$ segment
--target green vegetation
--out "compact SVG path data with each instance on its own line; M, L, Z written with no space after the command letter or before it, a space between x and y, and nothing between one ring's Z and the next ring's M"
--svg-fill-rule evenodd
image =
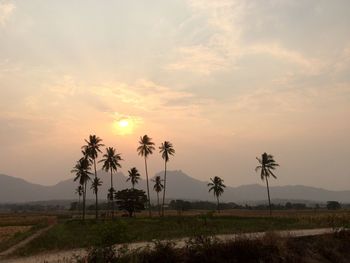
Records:
M314 228L322 227L349 226L349 215L335 216L275 217L250 217L214 216L206 215L204 216L169 217L149 218L119 218L112 221L99 222L87 220L84 224L80 221L68 221L58 224L17 252L20 255L27 255L44 251L77 248L128 242L160 240L202 235L210 235L247 232L254 232L278 230Z
M323 263L334 262L341 263L349 262L350 238L350 233L343 231L338 233L316 237L290 238L282 238L273 234L268 234L261 239L252 240L243 238L224 242L219 241L213 238L207 238L199 236L189 241L184 248L175 248L173 243L169 242L162 243L157 241L153 250L147 248L139 251L127 252L123 250L117 251L111 247L89 249L87 258L78 258L74 261L78 263L83 262L93 263L101 262L155 263L162 262L173 263L214 263L218 262L223 263L228 262L233 263L237 262L254 263L258 262L263 263L296 263L294 262L302 263L319 262Z

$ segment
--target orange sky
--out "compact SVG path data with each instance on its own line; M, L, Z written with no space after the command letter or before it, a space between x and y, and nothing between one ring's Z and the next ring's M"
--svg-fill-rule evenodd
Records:
M24 1L0 0L0 135L2 139L0 150L0 172L42 184L52 184L71 177L70 171L80 153L80 148L89 134L95 134L102 138L107 146L115 146L125 159L122 169L124 173L134 165L143 171L143 163L135 151L140 135L148 134L158 145L168 139L175 145L176 155L169 164L169 169L180 169L194 177L203 180L216 175L221 176L229 186L260 182L254 171L256 163L255 157L265 151L273 154L281 165L274 185L303 184L335 189L350 189L349 170L350 142L349 138L350 126L350 44L348 11L350 7L349 1L266 1L204 0L154 1L115 1L102 4L98 1ZM150 158L151 175L163 168L161 156L157 153Z

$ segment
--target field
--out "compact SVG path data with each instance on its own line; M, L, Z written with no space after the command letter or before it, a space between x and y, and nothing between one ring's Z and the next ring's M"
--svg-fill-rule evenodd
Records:
M250 232L317 228L330 227L350 227L350 211L344 211L331 212L327 211L303 211L299 212L275 211L273 217L266 216L266 211L235 211L226 211L219 214L209 212L203 213L193 212L183 213L182 216L177 216L175 211L168 212L167 216L163 218L155 217L149 218L142 214L135 218L130 218L118 217L113 221L109 219L97 221L90 219L83 223L79 220L66 219L62 219L47 232L35 239L24 247L19 249L16 254L21 256L25 256L42 252L62 250L95 246L103 246L121 243L169 239L185 237L193 237L201 235L209 235Z
M54 220L54 217L45 216L32 214L0 214L0 252L1 252L7 249L21 241L30 236L40 229L48 225L50 221Z

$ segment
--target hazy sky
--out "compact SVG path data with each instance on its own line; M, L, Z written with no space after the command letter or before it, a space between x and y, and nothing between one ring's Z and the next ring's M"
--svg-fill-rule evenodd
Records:
M103 139L106 145L116 147L125 160L122 169L124 173L134 165L143 172L143 163L135 151L140 134L148 134L158 144L167 139L174 144L177 155L169 162L169 169L179 169L201 180L217 175L222 177L227 185L236 185L261 182L254 170L256 163L255 157L266 151L274 155L281 168L276 172L278 179L271 185L301 184L318 186L333 189L350 189L350 0L275 1L153 0L136 1L62 0L57 1L37 0L0 1L0 172L42 184L52 184L71 177L70 170L80 155L80 148L89 134L96 134ZM158 152L149 158L150 174L160 171L164 167Z

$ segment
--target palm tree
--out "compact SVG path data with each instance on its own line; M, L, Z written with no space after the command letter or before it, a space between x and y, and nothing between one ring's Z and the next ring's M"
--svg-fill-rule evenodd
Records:
M169 156L175 154L175 151L172 144L168 141L164 141L160 147L159 146L160 152L161 154L162 152L162 157L164 160L165 165L164 176L164 187L162 205L162 216L164 216L164 209L165 199L166 185L166 181L167 163L169 160Z
M162 183L163 180L162 180L160 176L156 176L152 181L155 183L153 188L154 190L155 192L156 190L157 196L157 204L159 211L159 217L161 214L161 209L159 201L159 192L161 192L163 190L164 186Z
M137 167L135 167L131 168L128 172L129 176L126 181L131 181L132 187L133 190L136 183L137 184L140 178L140 175L137 169L135 168Z
M88 159L84 156L78 161L74 167L71 172L76 174L76 178L75 176L74 180L75 181L79 180L80 185L84 186L83 187L83 220L85 220L85 214L86 194L86 187L87 183L90 179L90 175L92 175L92 173L90 171L91 168L90 165L91 164Z
M146 178L147 186L148 208L149 206L149 216L151 216L151 206L150 202L149 185L148 175L147 162L147 157L152 154L155 149L154 144L152 141L152 139L146 135L142 136L144 137L140 137L139 146L137 149L138 155L144 157L145 165Z
M97 194L98 192L98 187L102 185L102 182L100 178L96 177L93 180L92 184L90 189L92 189L94 194Z
M110 171L111 186L109 190L107 191L109 192L107 197L110 202L111 200L112 206L112 219L114 216L114 203L113 199L115 190L113 186L113 172L117 173L117 169L122 167L121 166L120 161L124 159L121 158L121 154L116 153L116 149L112 147L108 147L107 149L106 147L106 154L103 155L103 159L98 162L103 162L103 167L101 168L107 172Z
M226 187L223 183L224 182L220 177L216 176L214 178L210 178L211 182L212 183L208 183L209 191L210 193L212 190L214 195L217 199L217 208L218 212L220 212L219 207L219 197L223 194L224 190L225 186Z
M101 152L100 147L105 146L101 143L102 141L102 139L101 139L95 135L90 135L88 140L85 139L86 145L85 145L82 147L86 154L92 161L94 165L94 169L95 177L96 179L97 177L96 160L98 156L98 153ZM96 190L95 194L96 200L95 214L96 212L96 219L98 219L98 193Z
M270 216L272 215L271 206L270 195L268 179L271 176L276 179L278 179L277 178L272 171L273 170L274 170L280 165L275 161L273 156L264 152L262 155L261 159L257 157L255 158L258 160L259 164L255 169L256 173L259 169L261 171L260 175L262 180L266 180L267 190L268 195L269 207Z
M83 187L80 183L79 185L76 189L75 193L78 194L78 210L80 215L80 210L81 204L80 206L81 201L81 197L83 194Z

